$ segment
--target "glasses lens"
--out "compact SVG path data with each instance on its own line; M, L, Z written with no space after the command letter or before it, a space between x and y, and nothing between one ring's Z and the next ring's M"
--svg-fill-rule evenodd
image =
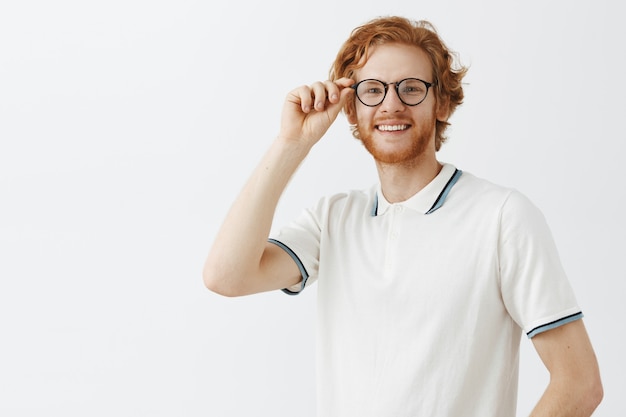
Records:
M368 106L375 106L381 103L385 96L385 86L382 82L375 80L364 80L358 84L356 91L358 97L362 103Z
M401 82L398 86L398 90L400 97L402 101L409 105L414 105L418 104L425 99L428 89L426 85L423 81L416 79L406 79Z

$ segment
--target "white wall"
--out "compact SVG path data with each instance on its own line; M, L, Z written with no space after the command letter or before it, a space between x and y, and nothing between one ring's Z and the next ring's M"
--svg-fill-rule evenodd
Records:
M276 133L283 97L293 87L325 78L336 51L354 26L380 14L399 14L431 20L447 42L471 68L466 80L466 101L453 117L450 138L439 158L498 183L516 187L531 197L547 216L583 311L602 369L606 394L596 416L626 415L623 322L625 224L623 175L626 54L622 44L626 34L617 1L391 1L234 2L112 0L105 2L57 1L4 1L0 6L0 416L314 416L314 288L295 298L273 293L235 299L222 298L204 289L201 280L202 263L219 223L245 179ZM340 118L293 179L277 213L278 226L321 195L347 188L362 188L375 181L373 164ZM526 416L548 378L529 341L523 339L519 413Z

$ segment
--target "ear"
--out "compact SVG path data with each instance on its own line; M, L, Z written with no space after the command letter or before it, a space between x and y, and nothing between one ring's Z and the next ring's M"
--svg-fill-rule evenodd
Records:
M450 115L449 108L449 98L445 98L447 99L443 99L437 100L436 118L438 121L447 122L448 119Z

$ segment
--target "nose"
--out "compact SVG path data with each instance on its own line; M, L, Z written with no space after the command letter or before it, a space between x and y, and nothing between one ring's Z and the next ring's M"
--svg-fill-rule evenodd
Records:
M405 105L400 99L398 94L397 87L395 83L389 83L387 86L387 93L380 106L380 110L384 112L396 112L404 110Z

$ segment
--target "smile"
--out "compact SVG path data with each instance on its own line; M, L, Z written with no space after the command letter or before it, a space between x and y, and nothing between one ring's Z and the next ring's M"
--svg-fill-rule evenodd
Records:
M400 125L379 125L378 124L377 129L381 131L401 131L405 130L409 128L409 125L403 124Z

